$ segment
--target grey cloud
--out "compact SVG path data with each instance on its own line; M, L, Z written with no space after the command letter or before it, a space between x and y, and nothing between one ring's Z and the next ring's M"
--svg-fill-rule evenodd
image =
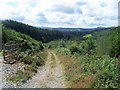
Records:
M119 18L116 16L109 16L111 17L107 17L112 20L117 20Z
M41 12L36 15L37 16L36 20L38 21L36 22L43 23L47 23L48 21L46 17L43 13L41 13Z
M52 8L52 11L61 12L62 13L73 14L74 12L74 8L72 7L60 5L56 5L55 5L53 10Z
M91 23L88 25L95 26L103 26L104 25L105 26L107 24L99 23Z
M20 21L24 21L25 19L25 17L23 16L14 16L16 17L12 17L12 19Z
M89 13L89 16L92 17L96 16L96 14L94 13Z
M44 16L46 15L41 12L40 12L36 14L38 15L37 16L45 17Z
M76 5L80 6L87 5L89 3L83 2L77 2Z
M113 20L117 20L119 18L116 16L102 16L100 17L96 17L93 19L98 20L108 19Z
M41 23L46 23L48 20L44 17L39 17L38 16L37 21Z
M76 13L81 14L83 13L81 9L80 8L76 8L75 11Z
M25 19L25 17L23 16L19 16L12 18L15 19L19 21L24 21Z
M56 8L52 9L52 11L64 13L69 14L74 14L75 13L82 14L82 12L81 8L72 7L68 6L58 5L59 6L55 5L54 7Z
M12 14L11 12L11 18L9 18L15 20L20 21L24 21L25 20L25 16L23 16L18 13L13 12Z
M93 12L95 11L89 11L92 9L90 9L87 14L89 17L96 17L96 13Z
M93 19L98 20L102 20L104 18L102 17L96 17Z
M62 26L60 25L64 26L67 25L68 26L72 26L76 24L73 22L51 22L48 24L60 26L58 25Z
M71 25L69 26L74 25L76 24L72 21L64 21L66 22L61 22L61 24L66 25ZM59 21L58 23L60 24Z

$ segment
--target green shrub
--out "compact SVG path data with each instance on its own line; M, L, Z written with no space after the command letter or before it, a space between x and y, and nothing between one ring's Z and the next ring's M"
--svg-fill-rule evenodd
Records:
M34 64L33 62L31 66L37 69L38 69L38 67L34 61Z
M118 57L119 54L120 56L120 26L117 31L114 33L113 34L111 38L112 48L111 46L110 52L110 56L114 57Z
M37 56L33 58L34 62L37 66L40 66L44 64L44 60L40 57Z
M81 68L80 72L86 75L95 75L97 78L95 82L94 88L95 87L101 87L106 88L110 87L108 88L113 88L118 87L118 79L119 75L118 74L117 59L113 58L112 59L109 55L105 55L100 57L101 56L97 57L99 56L89 55L91 56L81 56L78 58L80 59L75 62L79 64Z
M81 42L80 47L81 52L83 52L83 54L89 53L90 54L93 49L94 51L95 47L94 42L91 40L85 40Z
M31 45L32 47L31 43L30 43L26 41L22 41L21 46L21 51L25 52L27 49L33 50L32 49Z
M56 52L63 53L66 55L70 55L71 53L69 49L67 48L57 48L56 50L58 51Z
M78 53L80 53L80 51L78 47L77 46L74 46L70 47L71 54Z
M23 68L25 69L23 70L28 71L32 73L35 72L36 74L37 70L35 67L29 66L27 66Z
M26 71L18 70L16 74L16 75L11 76L7 78L7 80L16 84L18 83L22 83L23 81L23 83L27 81L28 79L32 77L33 73L31 72Z
M26 54L23 52L21 52L18 56L19 59L22 59L26 57Z
M27 55L24 59L20 60L26 64L30 64L28 65L32 64L33 61L31 56Z
M117 63L117 59L108 57L106 56L104 56L102 61L99 66L100 69L102 69L98 72L100 72L98 75L98 81L96 83L96 87L112 88L114 88L118 87L118 79L119 77Z

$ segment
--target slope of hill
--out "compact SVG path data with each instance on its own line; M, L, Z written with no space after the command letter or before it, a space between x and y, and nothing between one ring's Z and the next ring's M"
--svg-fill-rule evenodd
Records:
M76 88L114 88L119 88L119 82L118 78L120 78L118 71L119 71L118 62L118 57L120 54L120 27L116 27L118 28L115 28L98 32L94 32L91 34L89 34L85 35L83 40L60 40L51 42L48 44L48 48L54 49L61 59L60 60L64 67L66 80L66 81L70 82L69 87ZM67 57L69 59L67 59L63 57Z
M95 53L104 55L107 54L111 54L113 57L115 54L115 53L118 54L120 54L120 53L118 53L120 50L119 51L119 46L118 45L120 44L118 44L120 40L119 41L120 31L120 27L115 27L117 28L112 28L98 32L93 32L94 38L96 42L95 45L96 43L97 48L97 52ZM112 55L113 53L111 52L116 51L114 53L114 55ZM111 48L113 48L115 49L111 51Z
M11 20L6 20L2 21L3 25L8 28L13 29L18 32L20 32L30 36L35 39L41 41L45 43L48 42L55 40L61 39L65 39L76 38L74 37L80 38L87 33L89 32L81 32L77 30L73 31L75 30L71 31L67 31L67 28L64 29L64 32L59 31L58 29L54 29L53 27L53 29L51 28L52 30L47 29L43 28L45 29L39 28L38 28L25 24L15 21Z
M13 29L18 32L20 32L30 36L35 39L43 42L47 42L53 40L62 38L62 36L63 36L61 32L57 31L50 31L46 29L37 28L26 24L21 23L16 21L10 20L6 20L2 21L3 25L8 28Z
M12 51L12 53L9 53L9 50L6 54L6 52L3 52L3 55L8 56L13 53L16 53L14 55L9 57L9 59L4 61L5 67L9 66L9 68L10 68L15 65L15 64L20 63L24 64L25 67L21 70L20 68L15 74L7 76L6 79L7 80L16 84L16 83L21 82L19 83L24 82L31 78L37 71L38 67L44 64L46 55L42 55L45 54L44 51L44 47L42 43L42 42L36 40L27 35L23 34L19 32L17 32L14 30L8 28L7 29L4 25L2 30L3 34L3 45L12 41L12 42L14 41L15 43L19 43L19 47L18 50L14 51ZM17 60L15 62L11 61L13 60ZM14 63L11 63L12 62Z
M24 82L26 81L34 75L37 71L38 67L44 64L46 60L42 57L41 53L44 49L44 47L42 43L45 42L44 45L49 48L48 49L52 49L56 52L52 52L50 53L47 49L49 56L47 57L51 60L49 62L54 68L55 63L54 59L58 56L60 62L64 68L63 68L65 72L65 80L69 82L69 86L67 87L78 88L84 87L111 88L116 88L119 86L118 83L119 74L118 73L118 65L115 63L118 63L118 57L120 54L120 27L110 28L101 30L101 29L96 30L89 33L76 31L59 31L42 29L34 27L21 23L15 21L7 20L8 21L3 21L3 43L6 43L10 41L21 42L20 47L18 51L17 52L17 56L18 60L26 65L26 67L22 70L17 71L16 73L17 74L7 78L8 81L11 81L15 83L20 82ZM50 80L52 79L48 77ZM50 43L45 43L48 42Z

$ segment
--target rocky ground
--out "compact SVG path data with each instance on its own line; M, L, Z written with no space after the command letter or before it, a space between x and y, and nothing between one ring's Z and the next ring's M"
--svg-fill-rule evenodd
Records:
M2 82L0 83L0 87L9 88L17 88L15 87L20 88L66 88L65 81L64 72L60 64L59 58L58 58L54 52L50 51L48 51L48 55L45 65L41 67L39 67L38 72L34 75L36 76L34 76L25 83L21 85L17 86L15 86L17 85L6 81L6 78L10 76L11 75L15 74L17 70L19 70L23 68L24 66L25 65L21 63L17 63L12 65L8 64L0 63L0 67L2 67L2 69L0 69L0 74L2 77ZM2 55L0 58L1 62L3 60Z
M0 54L0 78L1 76L0 80L1 78L0 82L1 80L0 84L0 88L15 88L16 86L17 85L9 82L7 82L6 78L10 76L11 75L15 74L17 70L18 70L22 69L25 65L21 63L18 63L20 62L10 65L12 64L5 64L3 58L2 54L1 56Z
M12 65L8 64L4 64L3 62L2 67L2 82L3 80L2 85L4 88L12 88L17 87L16 84L15 84L8 82L7 82L6 78L10 76L10 75L14 75L15 74L17 70L21 70L24 66L24 64L18 62L18 63Z

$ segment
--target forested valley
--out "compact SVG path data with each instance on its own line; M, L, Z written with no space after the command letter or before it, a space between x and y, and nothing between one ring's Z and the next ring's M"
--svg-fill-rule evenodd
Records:
M119 72L120 66L119 68L120 63L118 60L120 57L120 27L113 27L100 31L102 30L93 31L89 32L71 31L64 31L50 30L36 27L32 26L19 22L11 20L6 20L2 21L2 38L3 46L4 48L4 44L9 43L15 41L13 42L19 43L19 48L16 52L15 50L15 56L17 56L12 58L17 60L15 62L11 64L9 60L4 62L6 63L4 64L10 64L11 65L19 62L25 65L22 69L18 70L13 74L6 78L6 81L13 84L13 83L20 87L21 83L25 83L33 77L36 73L40 73L38 71L39 67L46 65L46 62L51 62L52 68L57 67L57 69L59 68L58 64L61 64L62 69L64 73L63 74L65 78L64 82L67 83L65 87L70 88L119 88L119 78L120 80ZM52 87L52 84L48 85L49 81L48 79L48 82L41 85L45 88ZM51 56L51 59L47 59L47 56ZM3 55L7 54L3 52ZM61 63L57 63L58 60ZM39 76L39 78L42 77L43 76Z

